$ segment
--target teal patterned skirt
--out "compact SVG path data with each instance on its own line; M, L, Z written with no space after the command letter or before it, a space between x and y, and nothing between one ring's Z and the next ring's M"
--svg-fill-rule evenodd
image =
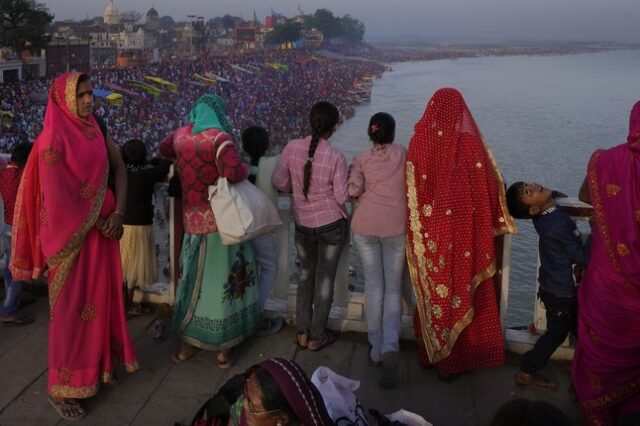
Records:
M250 242L229 246L223 245L218 233L211 234L185 234L180 259L180 278L176 292L176 299L172 324L174 329L181 334L185 342L202 349L217 351L227 349L237 345L254 332L260 320L258 281L256 264Z

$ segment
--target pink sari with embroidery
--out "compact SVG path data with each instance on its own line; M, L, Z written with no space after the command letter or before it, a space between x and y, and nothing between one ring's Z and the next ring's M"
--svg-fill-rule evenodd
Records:
M83 119L77 113L76 91L80 73L67 73L57 78L51 88L42 132L37 139L24 171L16 202L12 246L11 271L16 279L27 280L40 277L48 269L50 315L48 360L49 368L48 392L54 397L87 398L97 393L100 381L111 381L114 360L123 360L127 371L137 370L135 352L127 328L122 295L122 273L118 241L105 238L95 226L99 217L106 218L115 208L115 196L107 187L109 165L105 141L93 116Z
M590 198L594 208L595 222L589 265L578 291L579 304L578 329L579 338L575 352L572 377L575 389L590 425L615 425L622 418L640 410L640 101L632 109L628 142L607 150L598 150L592 155L588 168L588 180Z

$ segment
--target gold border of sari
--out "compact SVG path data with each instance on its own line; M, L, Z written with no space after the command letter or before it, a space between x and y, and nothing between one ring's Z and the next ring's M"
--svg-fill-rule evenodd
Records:
M500 229L494 230L494 236L498 236L516 233L517 229L514 218L509 213L506 198L506 190L504 180L498 168L496 160L483 135L480 132L480 137L494 172L496 179L498 182L498 191L500 207L503 213L504 222L505 226Z
M80 118L78 114L77 99L77 87L79 78L83 74L76 72L71 72L67 78L65 84L65 104L69 110L75 117Z
M586 410L602 410L617 404L632 395L640 391L640 376L634 380L604 395L594 398L580 401L580 405Z
M57 398L64 398L83 399L91 397L97 394L99 389L99 384L97 383L90 386L81 386L59 385L51 385L50 396Z
M417 255L417 259L414 259L409 239L407 239L407 255L409 270L416 297L416 303L421 323L423 340L430 362L436 363L446 358L450 355L457 340L461 333L471 322L474 316L474 310L472 306L458 322L454 324L444 346L441 345L431 328L432 321L430 311L426 309L427 304L431 305L431 295L428 289L422 289L418 283L422 282L425 286L432 281L426 274L427 269L424 258L426 251L422 237L422 225L420 221L420 209L418 203L415 181L415 170L412 162L408 160L406 164L407 174L407 186L409 214L409 221L414 241L413 250ZM495 257L488 267L474 276L470 283L472 300L478 286L496 274ZM509 229L514 229L513 218L507 213L505 220L506 226L505 233L509 233ZM500 180L501 193L505 202L504 191L504 186ZM502 178L497 172L497 178Z
M607 253L616 271L630 288L635 288L621 267L615 251L613 247L613 243L607 222L602 201L602 195L600 191L597 169L597 163L600 156L604 150L597 150L592 156L588 165L587 180L588 178L589 191L593 209L596 217L596 222L601 235L606 247Z
M106 193L109 165L107 161L102 182L97 192L89 213L78 230L74 233L65 246L57 253L46 260L49 267L53 273L49 286L49 299L50 311L52 312L58 297L80 250L87 234L95 224L99 216Z

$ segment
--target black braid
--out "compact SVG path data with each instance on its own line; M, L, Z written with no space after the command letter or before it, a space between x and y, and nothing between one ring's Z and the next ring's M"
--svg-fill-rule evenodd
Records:
M310 114L310 125L312 132L312 137L309 148L307 160L304 167L303 182L303 194L307 200L311 180L313 159L322 134L332 129L339 122L339 112L337 108L329 102L322 101L315 104L312 108Z
M317 146L320 140L320 135L317 129L312 128L312 137L309 148L308 153L308 157L304 167L303 182L303 194L307 200L310 183L312 171L312 167L313 157L317 148Z

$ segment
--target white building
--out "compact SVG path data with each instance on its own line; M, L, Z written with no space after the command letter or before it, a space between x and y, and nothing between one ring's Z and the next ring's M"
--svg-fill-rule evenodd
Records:
M106 8L104 14L104 25L119 25L121 22L119 13L118 9L113 2L113 0L110 0L109 4Z
M113 33L100 32L100 33L91 33L91 48L116 48L124 50L140 50L149 47L147 41L147 36L144 30L140 27L137 31L132 32L124 31Z

